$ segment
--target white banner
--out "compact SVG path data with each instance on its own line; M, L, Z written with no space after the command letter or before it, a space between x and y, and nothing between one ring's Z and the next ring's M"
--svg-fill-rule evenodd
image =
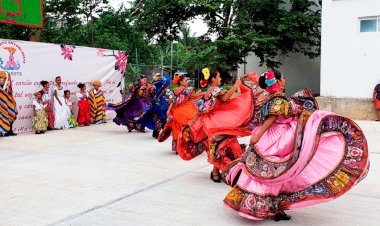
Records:
M42 88L39 81L43 80L50 81L50 87L53 88L54 82L56 76L61 76L64 90L71 90L71 97L76 115L77 109L76 100L76 93L80 91L77 87L79 82L84 82L87 86L87 91L91 89L91 81L96 80L101 80L104 85L100 88L104 91L107 102L118 102L122 100L121 91L124 87L124 82L123 75L126 69L127 57L126 53L122 51L63 45L33 42L6 40L0 38L0 70L8 71L13 80L13 89L19 113L13 129L17 133L27 132L32 130L33 107L32 102L34 98L33 94ZM114 113L107 112L107 119L113 118Z

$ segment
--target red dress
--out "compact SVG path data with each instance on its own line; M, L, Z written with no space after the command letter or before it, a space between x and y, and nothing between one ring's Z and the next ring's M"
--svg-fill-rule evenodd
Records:
M208 155L208 161L221 170L229 163L240 157L242 153L240 146L237 140L237 136L249 136L252 129L250 125L254 109L254 100L258 86L257 83L258 77L255 73L242 78L243 84L240 88L242 93L226 102L223 102L218 98L225 93L220 87L210 87L201 99L194 102L202 114L191 127L187 126L182 130L178 137L177 151L180 157L185 160L190 160L201 154L205 151Z
M193 87L179 87L174 90L174 92L170 92L169 98L173 103L173 107L171 108L170 115L171 117L166 124L164 128L160 133L158 139L159 142L163 142L169 137L171 132L173 138L172 147L173 151L177 151L177 139L179 134L186 124L195 116L197 112L197 108L193 103L197 98L191 98L191 94L195 91Z
M91 107L89 102L88 98L83 95L82 93L78 93L77 95L78 99L78 103L77 103L79 110L78 108L78 112L77 121L80 126L83 125L87 125L91 123L90 108ZM87 94L86 94L87 96L89 95Z

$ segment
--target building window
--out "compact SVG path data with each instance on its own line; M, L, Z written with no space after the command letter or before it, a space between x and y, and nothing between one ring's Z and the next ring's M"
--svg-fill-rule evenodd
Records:
M380 32L380 17L376 17L378 18L370 18L360 19L360 32Z

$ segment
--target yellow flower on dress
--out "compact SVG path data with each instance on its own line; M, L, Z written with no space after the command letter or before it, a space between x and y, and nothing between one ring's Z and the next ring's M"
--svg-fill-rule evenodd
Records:
M187 144L191 139L190 136L190 128L188 127L186 127L183 132L183 138Z
M217 143L214 141L212 141L209 148L209 155L210 159L214 159L215 152L216 146Z
M281 105L276 104L273 106L273 110L276 112L280 111L281 109Z
M203 68L202 70L203 76L204 74L204 79L207 80L209 79L210 75L210 70L207 68Z
M331 185L334 190L337 191L341 190L350 182L349 177L345 172L340 171L336 173L336 175L332 178L334 179Z
M349 177L345 172L339 171L336 176L339 180L341 180L344 184L348 184L349 182Z
M236 204L242 203L241 202L241 201L243 197L241 193L240 193L236 187L235 187L227 194L226 199L231 201L235 203Z

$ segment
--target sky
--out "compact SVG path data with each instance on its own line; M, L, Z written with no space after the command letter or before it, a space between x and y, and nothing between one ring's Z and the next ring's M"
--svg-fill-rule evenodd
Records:
M189 27L190 25L191 34L198 37L199 36L201 36L206 33L208 28L206 24L200 19L199 18L197 19L193 19L192 21L188 22ZM131 2L133 2L133 0L109 0L110 5L115 8L118 8L123 2L126 7L130 6Z

